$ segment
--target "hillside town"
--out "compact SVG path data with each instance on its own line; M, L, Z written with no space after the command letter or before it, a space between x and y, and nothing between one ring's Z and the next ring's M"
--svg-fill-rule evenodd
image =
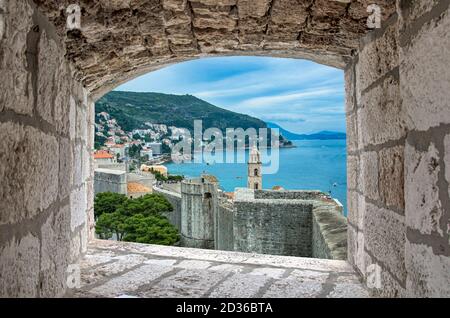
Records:
M116 119L111 117L107 112L101 112L96 114L95 132L95 149L94 158L97 162L106 163L119 163L126 162L130 164L131 171L136 169L139 164L145 162L151 164L159 164L170 160L170 150L175 142L179 141L186 132L186 129L159 124L146 123L147 128L143 129L134 129L128 132L123 129L118 123Z

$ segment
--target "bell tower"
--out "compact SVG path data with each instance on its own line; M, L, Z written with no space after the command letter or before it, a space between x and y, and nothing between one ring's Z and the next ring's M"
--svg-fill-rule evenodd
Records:
M257 147L253 146L251 150L248 162L248 182L247 186L249 189L260 190L262 189L262 165L260 152L259 152Z

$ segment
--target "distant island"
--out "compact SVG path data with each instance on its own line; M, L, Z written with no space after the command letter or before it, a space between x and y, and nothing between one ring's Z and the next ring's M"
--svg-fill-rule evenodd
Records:
M279 133L284 137L289 140L341 140L346 139L346 134L341 132L325 131L321 131L317 133L311 134L299 134L293 133L289 131L274 123L267 122L267 127L275 129L275 128L279 129Z

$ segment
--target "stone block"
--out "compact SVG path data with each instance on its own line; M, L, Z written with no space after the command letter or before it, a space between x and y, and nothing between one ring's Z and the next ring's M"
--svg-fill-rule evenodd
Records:
M370 199L375 200L379 200L378 181L379 170L378 163L378 158L377 153L372 151L373 152L365 152L361 153L360 158L360 181L359 185L361 190L364 195Z
M240 19L248 17L252 17L261 18L265 16L268 12L269 10L270 0L257 1L249 0L240 0L238 1L239 11L239 17Z
M69 136L71 140L75 139L76 135L76 111L77 107L76 102L73 96L71 95L69 98L69 115L68 113L69 119Z
M398 40L398 24L394 24L386 28L384 35L365 45L359 54L359 60L356 77L359 84L359 89L363 91L366 89L377 80L399 65Z
M346 116L347 134L347 151L349 152L353 152L357 150L358 150L358 135L357 116L356 112Z
M347 188L350 189L357 189L358 187L359 166L359 156L353 156L349 155L347 158Z
M29 234L20 239L15 238L0 247L0 297L38 297L39 273L40 244L39 239L31 234Z
M88 137L88 125L87 121L88 121L87 111L86 107L80 104L78 104L76 108L76 138L78 138L87 145Z
M0 82L0 111L5 110L10 110L19 114L32 115L33 109L34 94L32 80L32 72L37 70L29 70L26 52L35 50L37 48L27 47L27 35L33 27L32 17L32 9L29 3L25 1L10 1L7 3L3 3L4 10L8 14L2 14L2 22L0 26L2 30L2 37L0 55L0 66L2 79Z
M73 161L73 149L72 144L70 140L66 138L61 138L59 145L59 198L62 199L66 198L70 194L70 190L73 184L73 178L72 169L74 168Z
M449 185L449 197L450 195L450 134L446 136L444 140L445 154L444 158L445 166L445 176L446 180Z
M450 46L450 38L447 33L450 27L450 8L433 22L425 24L416 37L407 45L401 48L400 54L402 62L400 67L401 85L401 93L406 112L411 119L411 129L415 129L425 131L431 127L435 127L441 124L450 122L450 114L448 100L448 87L450 87L450 73L447 68L443 68L444 65L450 65L450 54L443 54Z
M83 168L83 145L79 143L78 143L73 146L74 151L73 160L73 171L72 169L73 179L74 185L77 186L81 185L83 182L83 172L82 174Z
M386 77L383 82L367 91L361 98L361 107L358 111L358 131L362 147L366 147L369 145L377 145L393 140L397 140L405 136L408 128L408 119L405 113L405 109L401 99L399 81L394 76Z
M60 209L53 212L44 224L41 230L41 259L40 263L41 277L42 284L40 294L41 297L48 297L63 296L66 289L66 275L69 263L70 243L70 206L66 205Z
M364 222L363 224L364 219L364 215L366 207L365 204L366 204L365 197L356 192L352 191L349 191L348 208L348 213L347 217L348 219L353 225L358 227L358 229L363 230Z
M181 12L185 10L187 2L187 0L163 0L163 8L166 10L180 11Z
M408 272L408 275L406 284L409 297L450 297L450 257L445 255L434 255L432 247L421 244L414 244L406 241L406 268Z
M406 289L400 282L379 263L375 260L367 253L365 253L365 262L367 270L366 273L366 286L369 290L372 296L378 297L389 298L398 298L407 297Z
M405 150L405 199L406 223L408 227L419 231L423 234L436 233L443 237L443 234L441 220L443 212L442 205L439 196L439 172L444 168L440 166L440 154L435 146L432 142L428 148L423 151L418 150L407 142Z
M60 82L60 75L58 71L61 60L58 47L54 40L48 38L48 37L44 29L41 34L38 48L38 58L37 79L38 91L36 108L39 115L46 121L51 124L54 124L53 116L55 109L55 97L57 90L58 82Z
M409 0L401 0L400 3L401 3L400 7L403 10L400 10L401 24L401 31L406 32L413 27L413 24L420 18L431 11L441 0L417 0L413 1Z
M3 182L0 192L0 223L15 223L25 218L31 218L47 208L56 200L58 192L59 154L59 145L56 138L41 132L34 128L10 122L0 123L0 159L3 164L0 168L0 178Z
M405 206L404 197L404 145L391 148L383 149L379 153L379 165L380 175L379 184L380 198L385 205L403 211Z
M86 223L87 219L87 194L85 184L77 189L73 190L71 194L70 200L71 210L71 231L73 232L78 227Z
M346 112L348 113L353 111L357 107L355 98L354 98L356 86L355 88L354 67L352 64L352 66L345 70L345 92L346 100L345 98Z
M404 254L404 250L406 231L405 223L403 217L391 211L377 207L374 205L366 202L366 212L364 216L364 232L366 249L379 261L389 268L389 271L400 281L406 281L406 276Z

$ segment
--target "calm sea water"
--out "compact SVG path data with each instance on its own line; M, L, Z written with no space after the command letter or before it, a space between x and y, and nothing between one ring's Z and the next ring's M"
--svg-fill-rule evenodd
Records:
M346 215L347 208L346 187L347 189L346 176L346 140L314 140L310 141L293 141L297 148L284 148L280 149L280 163L278 172L274 174L263 175L263 188L270 189L274 186L281 186L286 189L292 190L296 189L305 190L320 190L326 192L330 192L333 197L338 199L344 206L344 210ZM235 187L246 187L247 167L245 163L237 164L231 164L221 163L209 165L205 163L200 164L196 163L189 163L177 164L171 163L167 165L170 174L179 174L189 177L197 177L204 172L214 175L219 179L221 188L228 192L234 191ZM245 158L248 158L248 150L237 150L236 156L243 156L245 153Z

